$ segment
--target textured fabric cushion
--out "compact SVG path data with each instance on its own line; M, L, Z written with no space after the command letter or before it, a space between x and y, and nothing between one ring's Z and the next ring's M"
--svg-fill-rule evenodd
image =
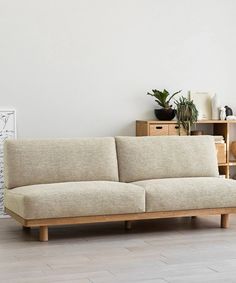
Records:
M179 177L218 177L218 170L216 152L213 137L207 136L185 136L162 136L160 137L117 137L116 140L117 150L119 169L120 181L125 182L130 182L148 179L170 178Z
M138 185L145 189L146 193L146 211L150 212L161 211L186 210L191 209L217 208L236 207L236 180L208 177L197 177L195 178L176 178L153 180L135 182L132 184Z
M44 140L10 140L5 142L4 153L5 163L4 173L6 188L11 188L28 185L72 181L118 181L118 173L116 151L115 142L114 138L82 138L80 139L66 139Z
M13 189L14 190L5 190L5 207L26 219L36 219L51 218L70 217L96 215L100 215L121 214L143 212L145 211L145 192L143 188L135 185L116 182L96 181L91 182L74 182L51 184L26 186Z

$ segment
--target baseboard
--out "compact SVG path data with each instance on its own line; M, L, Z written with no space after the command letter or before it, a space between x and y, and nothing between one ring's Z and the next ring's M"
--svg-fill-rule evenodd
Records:
M7 215L0 215L0 219L4 219L11 218L11 216L6 214Z

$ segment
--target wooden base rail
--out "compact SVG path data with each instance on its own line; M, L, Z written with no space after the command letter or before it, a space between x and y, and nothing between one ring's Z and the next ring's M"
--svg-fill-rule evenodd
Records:
M236 208L227 208L205 209L186 210L174 211L151 212L128 214L111 215L99 216L92 216L70 217L57 218L43 219L25 219L6 208L5 211L16 220L26 229L26 227L40 227L40 241L48 241L48 226L67 225L78 224L95 223L104 222L125 221L125 229L131 229L131 221L149 219L167 218L182 217L206 216L207 215L221 215L221 228L227 228L229 225L229 214L233 214L236 213Z

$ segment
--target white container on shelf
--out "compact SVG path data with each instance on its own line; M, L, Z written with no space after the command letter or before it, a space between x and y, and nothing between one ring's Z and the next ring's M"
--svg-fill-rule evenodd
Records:
M219 109L221 105L220 104L219 98L217 94L215 94L212 98L211 102L212 108L212 119L215 120L219 120Z

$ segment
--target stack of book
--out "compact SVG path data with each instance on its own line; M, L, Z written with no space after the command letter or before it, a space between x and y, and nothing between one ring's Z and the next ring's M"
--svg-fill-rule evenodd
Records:
M220 136L214 136L215 143L219 144L224 143L225 143L224 137L219 135Z

